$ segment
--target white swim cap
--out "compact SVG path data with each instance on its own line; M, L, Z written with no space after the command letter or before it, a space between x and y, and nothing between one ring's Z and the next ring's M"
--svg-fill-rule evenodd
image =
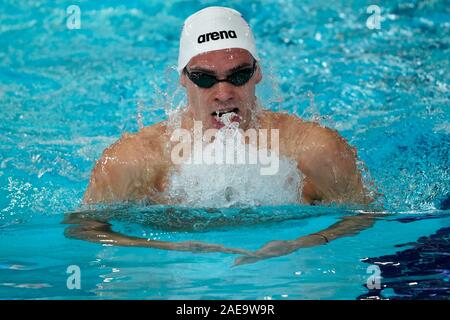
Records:
M252 31L247 23L239 12L230 8L213 6L205 8L197 12L190 16L185 20L180 39L178 65L177 69L180 73L193 57L199 54L216 50L232 48L241 48L249 51L256 60L259 60Z

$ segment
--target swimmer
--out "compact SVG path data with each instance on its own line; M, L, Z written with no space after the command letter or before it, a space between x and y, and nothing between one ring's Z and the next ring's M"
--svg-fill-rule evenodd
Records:
M279 129L279 154L295 162L303 177L302 187L299 191L299 202L306 204L335 203L349 203L368 204L371 200L362 182L361 174L356 165L357 153L355 148L351 146L335 131L312 122L305 121L294 115L266 110L259 106L255 91L256 85L261 82L263 75L252 31L239 12L225 7L209 7L195 13L186 19L180 38L178 65L179 79L187 94L187 106L178 113L179 127L193 131L194 121L200 121L204 129L220 129L226 125L234 124L243 130L254 129ZM174 166L169 146L174 146L170 139L172 128L167 120L144 128L134 134L127 134L105 150L93 170L89 185L84 196L84 204L144 201L150 203L171 204L171 200L165 195ZM291 241L272 241L256 252L227 249L205 244L204 251L214 250L245 254L237 263L253 262L263 258L286 254L302 247L326 243L336 238L356 233L372 224L374 219L365 216L350 217L323 231ZM99 225L98 221L84 228L84 238L93 241L97 239L93 234L101 230L114 244L153 246L150 242L139 243L137 239L125 239L123 235L114 234L106 224ZM179 245L183 251L189 247L189 243L185 246L169 243L162 244L153 242L154 247L176 250ZM195 243L194 251L200 251L201 244ZM83 237L83 231L78 230L77 237Z

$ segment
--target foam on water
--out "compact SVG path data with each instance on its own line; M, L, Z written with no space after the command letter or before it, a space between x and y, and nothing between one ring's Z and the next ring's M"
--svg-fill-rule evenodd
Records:
M202 150L195 151L171 174L168 190L169 197L184 204L195 207L220 207L266 205L289 204L300 202L300 197L302 186L302 173L298 170L296 162L280 155L274 151L252 145L243 143L242 134L235 123L229 121L233 115L229 114L222 116L225 127L219 130L215 136L214 142L204 143ZM267 170L269 165L274 170ZM200 162L195 160L199 158L203 160Z

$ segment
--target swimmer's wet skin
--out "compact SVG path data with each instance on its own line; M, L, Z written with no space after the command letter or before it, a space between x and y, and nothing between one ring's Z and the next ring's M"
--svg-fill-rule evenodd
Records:
M237 11L222 7L208 7L187 18L181 35L178 68L181 84L187 91L188 105L178 113L179 127L192 131L195 121L201 121L204 130L221 128L234 122L241 130L256 129L279 130L279 155L294 161L303 178L302 187L297 190L298 202L306 204L333 203L348 203L369 204L371 200L362 182L361 175L356 165L357 152L335 131L288 114L272 112L259 107L255 93L255 86L263 79L252 31L245 21ZM173 172L177 169L171 160L170 146L174 145L170 138L173 131L173 118L147 127L137 133L124 135L121 139L106 149L93 170L89 185L84 197L84 203L89 204L125 201L144 201L161 204L170 204L175 201L167 193ZM203 252L217 251L245 255L236 260L236 264L251 263L262 259L288 254L300 248L325 244L337 238L355 234L373 225L375 217L371 215L350 216L323 231L288 241L271 241L255 252L239 249L229 249L222 246L196 242L173 243L129 237L113 232L108 223L84 219L75 219L72 215L67 222L80 224L67 230L67 236L98 242L129 246L141 246L172 250ZM236 37L217 37L224 30L231 30ZM198 41L199 36L210 33L209 41Z

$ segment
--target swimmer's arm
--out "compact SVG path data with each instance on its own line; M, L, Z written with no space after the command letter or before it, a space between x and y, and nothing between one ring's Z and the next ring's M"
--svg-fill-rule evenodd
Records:
M300 237L294 240L277 240L268 242L260 249L249 255L237 258L235 261L235 265L253 263L257 261L289 254L296 251L301 248L314 247L312 246L323 245L334 240L342 237L355 235L368 228L372 227L376 220L381 215L371 214L359 214L361 215L343 217L342 220L334 224L328 228L321 231Z
M68 215L63 223L68 224L75 224L65 229L65 236L71 238L109 245L152 248L168 250L196 252L218 252L238 254L252 254L246 250L227 248L221 245L207 243L196 241L171 242L154 240L124 235L120 233L113 231L109 223L84 217L78 213L72 213Z

